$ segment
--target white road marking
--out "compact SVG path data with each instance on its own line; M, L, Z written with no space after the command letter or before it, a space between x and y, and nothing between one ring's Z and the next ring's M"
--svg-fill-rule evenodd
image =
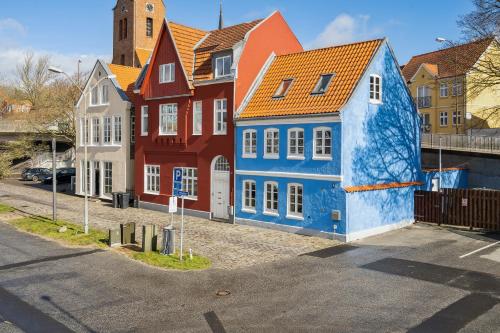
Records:
M463 255L459 257L461 259L469 256L473 254L477 253L486 249L494 246L498 244L500 244L500 241L493 243L478 249L471 252Z

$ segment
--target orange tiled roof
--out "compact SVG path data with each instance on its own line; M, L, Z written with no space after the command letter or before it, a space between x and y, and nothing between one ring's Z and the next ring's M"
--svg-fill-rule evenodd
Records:
M347 101L361 76L375 53L384 40L378 39L369 41L350 44L280 56L276 57L250 101L239 117L244 118L326 113L337 112ZM319 80L321 74L328 74L335 73L327 92L322 95L310 95ZM293 78L294 80L285 98L272 98L283 79Z
M404 77L408 82L415 75L421 64L425 63L430 64L434 64L439 70L439 77L442 78L455 76L455 67L457 67L457 74L462 75L472 68L482 54L491 43L494 38L487 38L473 42L424 54L417 55L411 58L402 70Z
M139 59L140 67L144 67L146 64L152 52L152 50L140 48L136 48L135 51L138 61Z
M168 22L169 28L172 34L174 40L185 71L190 80L192 75L193 70L194 56L194 47L207 33L205 31L172 22Z
M426 63L422 64L427 70L430 73L434 76L438 76L439 74L439 72L438 65L434 64L433 64Z
M120 86L123 91L124 91L131 101L133 101L135 94L133 93L135 81L136 81L142 69L133 67L112 64L108 64L111 71L115 76L116 74L116 79Z
M381 190L395 188L399 188L406 187L423 185L423 183L421 182L409 182L399 183L395 182L393 183L381 184L367 185L355 186L347 187L346 186L345 191L349 193L358 192L368 191Z
M263 20L261 19L250 22L242 23L224 28L220 30L212 30L207 37L195 50L196 55L194 69L194 74L195 80L205 80L212 79L212 68L211 57L212 53L230 49L237 43L243 40L246 34L253 28Z

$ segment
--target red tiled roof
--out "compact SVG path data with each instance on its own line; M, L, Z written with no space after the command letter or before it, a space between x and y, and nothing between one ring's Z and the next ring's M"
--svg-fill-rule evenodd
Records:
M369 185L353 186L347 187L346 186L345 191L349 193L358 192L368 191L381 190L395 188L401 188L406 187L423 185L423 183L421 182L409 182L399 183L393 182L395 183L379 184Z
M469 71L493 40L493 38L488 38L440 50L414 56L410 60L402 69L403 74L406 80L410 81L422 64L432 64L437 67L438 76L442 78L455 76L455 72L458 75L463 75L468 71Z

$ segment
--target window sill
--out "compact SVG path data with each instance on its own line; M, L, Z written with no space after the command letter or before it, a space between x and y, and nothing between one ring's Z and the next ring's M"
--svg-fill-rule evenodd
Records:
M242 155L242 158L249 159L255 159L257 157L256 154L254 155Z
M305 160L305 157L303 156L287 156L287 159L290 160Z
M167 81L163 82L159 82L159 84L164 84L173 83L176 81Z
M139 136L145 137L149 135L148 133L141 133L141 135Z
M213 135L218 136L228 135L227 134L227 132L222 132L220 133L214 132Z
M265 211L264 210L263 215L275 217L279 217L280 216L278 212L273 212Z
M202 136L202 133L192 133L192 136Z
M278 160L279 159L279 155L264 155L263 158L266 159Z
M160 133L157 135L162 136L177 136L177 133Z
M375 105L379 105L383 104L381 100L374 100L370 99L369 102L371 104Z
M330 156L331 157L325 156L313 156L312 160L325 161L332 161L332 157Z
M304 220L303 216L290 215L288 214L287 213L286 218L294 220L300 220L300 221Z
M242 210L242 212L256 214L256 210L254 210L246 208L242 208L241 212Z
M158 192L154 192L144 191L144 194L159 196L161 194Z

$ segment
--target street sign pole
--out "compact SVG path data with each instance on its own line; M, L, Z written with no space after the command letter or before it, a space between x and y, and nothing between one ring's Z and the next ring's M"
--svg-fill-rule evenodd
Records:
M181 201L182 206L181 209L181 230L180 249L180 260L182 263L183 259L183 241L184 223L184 196L182 196Z

